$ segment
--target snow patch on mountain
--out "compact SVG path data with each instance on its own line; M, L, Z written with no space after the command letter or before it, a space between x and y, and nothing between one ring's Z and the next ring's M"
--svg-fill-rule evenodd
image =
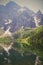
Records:
M10 36L11 38L12 34L9 30L10 30L10 27L8 27L8 29L3 33L4 34L0 36L0 38L3 37Z
M7 19L9 20L4 24L6 25L11 23L13 21L11 19Z
M22 9L21 7L18 11L18 13L21 12L25 11L26 9L22 7Z
M40 19L37 19L37 17L34 17L34 20L37 28L39 25Z
M9 32L10 28L10 27L5 31L4 36L8 36L6 35L11 36L12 35L10 31Z

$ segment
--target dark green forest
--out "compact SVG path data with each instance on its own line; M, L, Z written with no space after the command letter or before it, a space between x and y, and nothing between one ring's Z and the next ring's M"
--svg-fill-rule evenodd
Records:
M12 35L12 38L8 37L2 38L0 38L0 44L1 44L4 45L2 44L10 45L11 42L13 42L12 48L8 51L9 53L9 54L4 50L5 49L0 46L0 65L43 65L43 26L40 26L40 27L33 29L21 29L21 28L17 31L16 32L16 33Z

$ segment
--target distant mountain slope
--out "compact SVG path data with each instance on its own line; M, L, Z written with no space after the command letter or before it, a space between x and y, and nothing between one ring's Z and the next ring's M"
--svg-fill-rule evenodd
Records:
M13 31L17 30L19 27L24 26L35 27L35 23L33 21L33 17L32 17L34 14L34 12L25 7L21 7L17 4L16 3L11 1L12 2L7 3L4 7L4 5L0 5L0 27L4 27L3 28L5 31L8 27L9 26L12 28L9 30ZM10 21L8 20L12 20L13 21L9 24L4 24ZM27 23L28 23L28 24L27 25ZM15 26L15 24L16 24L16 25Z
M9 32L10 30L10 32L14 32L20 28L20 27L24 26L24 28L27 27L33 28L37 27L41 25L43 25L43 15L40 10L36 13L35 13L31 10L25 7L22 7L20 6L16 3L12 1L8 2L4 7L4 5L0 5L0 27L4 27L2 28L6 31L8 28L9 26L10 28ZM9 24L9 22L10 22L10 23Z

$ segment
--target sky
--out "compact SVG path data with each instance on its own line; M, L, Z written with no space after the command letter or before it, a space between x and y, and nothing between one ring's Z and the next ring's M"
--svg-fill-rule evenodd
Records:
M36 11L41 10L42 13L43 11L43 0L0 0L0 4L4 4L4 5L10 1L13 1L20 5L20 6L29 8L30 9L34 11L34 12L38 12Z

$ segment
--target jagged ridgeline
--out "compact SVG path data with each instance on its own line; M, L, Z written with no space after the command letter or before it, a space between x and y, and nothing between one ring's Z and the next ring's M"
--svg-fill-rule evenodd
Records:
M5 31L10 27L9 31L11 32L15 32L17 30L21 27L23 26L24 28L27 27L33 28L37 27L41 25L43 25L43 14L39 9L37 13L36 11L36 13L31 10L30 9L26 7L22 7L15 2L9 1L11 2L9 2L5 5L0 5L0 28Z
M26 29L23 29L21 28L18 31L16 31L17 32L12 35L12 37L4 37L4 38L2 37L2 38L0 38L0 64L2 64L2 65L36 65L36 62L38 65L43 65L43 26L40 26L40 27L34 29L29 28L28 29L26 28ZM9 50L6 50L2 47L4 45L4 47L6 47ZM7 46L9 46L7 47ZM37 60L39 60L37 61ZM1 45L2 45L2 46ZM8 48L9 47L9 48Z

